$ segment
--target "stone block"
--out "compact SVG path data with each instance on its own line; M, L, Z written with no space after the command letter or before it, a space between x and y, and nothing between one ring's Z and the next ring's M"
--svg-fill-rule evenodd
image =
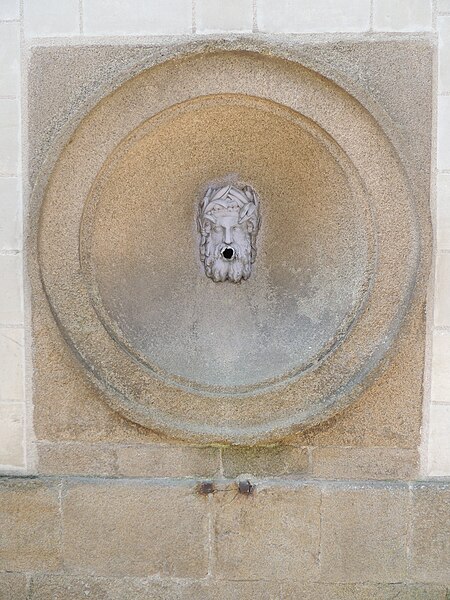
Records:
M304 583L300 584L283 584L283 600L296 600L302 598L309 600L446 600L446 589L444 586L430 585L409 585L400 583L392 584L343 584Z
M176 485L162 487L140 482L135 484L128 481L114 481L109 482L72 484L65 490L63 500L64 562L67 570L74 573L121 576L148 576L153 575L198 578L206 576L208 569L208 552L207 548L208 532L207 506L205 498L198 496L191 487Z
M91 35L122 35L145 34L179 34L190 33L192 29L192 8L189 0L167 0L162 3L157 0L148 0L144 2L137 0L124 0L113 4L108 0L84 0L84 33Z
M220 457L218 448L207 447L203 448L188 446L162 445L151 444L144 446L121 446L117 448L117 465L118 475L134 477L212 477L219 472L220 465Z
M375 30L388 31L423 31L432 29L432 0L396 0L393 2L390 0L374 0L373 11L373 25Z
M197 0L195 11L197 32L205 33L209 33L221 31L252 31L253 25L253 0L228 0L224 2L220 0Z
M450 13L450 0L437 0L437 7L438 13Z
M25 458L23 445L24 441L24 405L20 403L5 402L0 404L0 462L1 468L8 470L10 468L23 467Z
M272 0L258 0L258 30L265 32L279 33L298 32L346 32L365 31L369 29L370 19L370 0L354 0L350 2L343 0L317 0L302 0L294 3L287 0L280 0L276 2Z
M331 486L324 489L322 504L321 555L321 578L325 581L336 582L360 582L393 583L405 580L407 564L408 510L408 486L380 486Z
M67 36L80 34L80 25L79 0L42 0L38 3L33 0L24 0L24 28L26 37L42 37Z
M430 408L429 421L428 461L428 465L427 474L431 476L446 476L450 475L450 404L432 404Z
M65 442L59 443L49 443L43 442L37 444L38 454L38 468L40 473L50 475L82 475L111 476L116 474L116 460L115 451L112 447L102 445Z
M25 574L13 573L0 573L0 600L25 600L27 597L27 580Z
M19 123L20 119L19 114L20 107L19 100L6 98L0 98L0 129L2 133L0 140L0 176L13 176L18 173L19 159Z
M3 0L0 4L0 20L4 21L17 20L20 18L20 4L19 0Z
M413 479L417 474L419 466L419 455L417 450L390 448L351 448L323 447L313 449L313 476L318 478L339 479L382 480Z
M60 538L60 519L58 493L57 485L38 480L0 479L0 571L44 571L51 572L59 569L61 565Z
M436 326L446 326L450 325L450 254L443 252L437 252L436 259L435 301L434 321Z
M229 580L317 580L319 569L320 490L313 486L303 485L294 489L280 486L268 489L257 489L252 495L240 495L235 490L217 494L215 498L215 571L219 578Z
M23 290L22 271L22 258L21 254L10 254L6 255L0 255L0 279L2 282L2 293L0 296L0 324L21 324L23 321L22 288Z
M411 562L410 577L417 581L433 583L450 583L450 484L429 484L417 485L413 492L413 508L412 531Z
M0 52L0 92L2 96L18 96L20 83L20 27L18 23L10 22L0 22L0 37L1 41ZM0 16L3 9L3 6L0 10Z
M286 600L282 594L280 584L268 582L226 582L211 580L207 582L198 582L129 578L121 578L57 576L36 575L32 577L30 600L84 600L90 598L97 600L237 600L252 600L256 598L260 600Z
M438 173L437 178L437 216L436 223L437 249L442 250L450 250L450 173Z
M24 333L22 328L0 328L0 402L5 401L22 401L24 397L23 384L24 342Z
M433 333L433 339L431 385L431 402L437 402L450 403L450 365L449 361L450 351L450 334L448 331L436 330Z
M222 449L222 457L224 473L225 477L236 477L241 474L250 474L256 477L268 477L301 476L309 472L309 464L308 449L291 446L280 446L269 447L256 447L244 448L230 447Z
M441 170L450 170L450 96L443 95L438 97L438 129L437 160L437 167Z
M0 250L19 250L22 246L22 205L20 191L19 179L15 177L0 178L0 196L2 199L0 206Z
M439 58L438 62L439 66L438 87L440 93L450 93L450 16L444 16L438 18L437 22L439 38Z

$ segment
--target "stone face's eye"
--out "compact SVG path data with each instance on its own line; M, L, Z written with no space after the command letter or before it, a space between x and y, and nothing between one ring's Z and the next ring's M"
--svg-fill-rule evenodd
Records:
M222 229L221 226L217 225L215 226L213 227L215 228L213 228L215 232L219 232L217 233L221 232Z

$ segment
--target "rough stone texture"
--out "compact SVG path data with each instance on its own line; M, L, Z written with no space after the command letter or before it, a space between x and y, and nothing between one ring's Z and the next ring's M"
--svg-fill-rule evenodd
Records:
M27 596L27 580L25 574L11 573L0 573L0 600L26 600Z
M118 474L123 476L140 477L213 477L220 471L220 454L218 448L202 448L186 446L152 445L153 446L130 446L122 447L117 450L117 465Z
M222 453L223 470L226 477L236 477L241 474L250 474L256 477L301 476L309 473L309 453L307 448L301 448L290 446L275 446L271 447L232 448L223 448Z
M444 586L423 585L387 584L302 584L300 585L284 585L282 598L288 600L299 600L303 598L307 600L446 600L446 590Z
M78 442L74 443L68 442L62 444L58 444L41 442L37 444L38 454L38 469L40 473L48 475L91 475L102 476L115 475L117 471L115 449L110 446L104 446L97 444L83 444Z
M396 122L405 138L398 141L398 147L409 155L407 167L415 188L427 189L429 146L429 54L426 41L407 42L384 42L379 44L354 42L322 44L319 48L304 44L301 49L302 59L307 66L320 67L326 75L329 64L334 64L334 72L344 73L349 90L355 92L363 79L371 82L367 90ZM423 360L423 305L418 301L413 308L411 318L402 333L394 359L354 406L326 424L296 438L296 443L312 445L384 446L410 448L417 447L420 425L421 367ZM88 98L99 97L99 80L103 81L106 87L112 86L120 71L124 72L147 56L150 50L143 48L99 48L39 49L34 51L30 88L31 144L31 164L33 178L45 152L64 123L70 120ZM45 439L94 439L105 441L129 439L139 441L156 439L152 433L131 425L100 405L101 394L94 390L76 366L77 378L73 377L74 361L65 357L63 363L71 363L69 383L65 388L54 387L53 373L47 374L46 379L36 382L37 402L36 420L38 435ZM49 366L56 356L68 353L50 330L54 328L51 317L47 319L45 303L35 298L35 363L41 373L45 360ZM52 90L52 112L43 116L40 107L50 86ZM65 368L55 364L54 372L64 374ZM55 402L62 408L58 415L52 413ZM49 328L45 332L41 327L46 321ZM67 79L67 74L75 72L77 76ZM401 63L402 71L392 76ZM41 351L47 345L48 354ZM61 70L54 68L57 61ZM50 71L52 87L49 82Z
M321 545L321 576L323 580L337 582L397 582L405 580L407 569L408 515L409 492L407 486L392 487L379 485L379 487L367 486L330 487L324 489L322 502Z
M414 580L433 583L445 583L450 584L450 483L417 485L413 493L413 507L411 561L411 568L410 575Z
M61 562L58 487L55 484L34 480L0 479L0 571L54 571L60 568Z
M235 580L298 580L310 581L318 578L319 568L320 490L316 487L306 485L294 490L286 488L257 489L251 496L240 495L235 491L217 494L215 498L215 572L219 578Z
M369 479L382 480L413 479L417 476L419 467L419 454L417 450L390 448L345 448L324 447L314 449L312 461L313 465L312 472L313 476L319 478L338 479L343 478L364 480Z
M104 578L60 576L33 576L29 600L84 600L89 597L98 600L237 600L255 600L296 600L300 599L313 600L446 600L446 588L442 586L411 585L397 584L377 585L301 583L297 584L261 581L243 581L229 582L225 581L193 582L176 582L126 578Z
M63 493L63 542L65 567L70 571L79 573L117 576L126 575L148 576L153 575L197 578L207 576L207 518L204 498L197 496L192 488L177 485L163 487L121 480L120 482L100 483L82 483L69 486Z
M222 480L212 495L204 496L189 482L178 483L150 480L43 477L39 479L0 478L0 600L81 600L87 597L97 600L190 599L233 600L237 598L332 600L444 600L450 583L449 562L449 484L431 482L411 484L411 493L407 484L316 482L301 483L286 479L269 486L258 482L253 495L238 494L235 482ZM31 576L28 595L23 595L25 573ZM62 496L62 511L58 507L58 494Z

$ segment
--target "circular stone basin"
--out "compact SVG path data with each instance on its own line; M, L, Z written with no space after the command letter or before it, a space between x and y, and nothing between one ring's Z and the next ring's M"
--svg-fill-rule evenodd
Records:
M302 372L333 349L346 333L363 303L373 265L372 221L363 185L345 154L322 130L293 111L269 101L243 96L212 96L193 100L162 112L142 125L113 152L94 184L85 211L83 223L83 251L85 271L89 273L96 307L107 330L142 362L174 382L178 380L195 389L215 388L232 393L241 393ZM199 261L199 243L195 219L205 183L219 179L225 173L249 183L258 191L261 203L262 228L257 239L258 256L251 278L238 284L217 283L206 277Z
M293 61L247 52L226 50L181 56L144 70L103 99L84 118L61 153L45 189L38 185L34 194L40 203L39 260L44 288L63 335L114 408L136 423L193 440L247 444L279 437L325 419L357 397L369 375L385 355L409 307L418 265L419 235L414 202L397 154L379 124L361 103L331 81ZM208 187L223 184L248 185L260 196L261 226L256 240L257 256L249 280L217 283L206 276L199 252L200 239L196 221L198 207Z

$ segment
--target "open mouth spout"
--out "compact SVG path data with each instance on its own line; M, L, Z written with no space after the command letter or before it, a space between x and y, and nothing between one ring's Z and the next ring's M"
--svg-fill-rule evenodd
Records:
M227 246L221 250L221 254L224 259L228 261L230 261L234 259L236 254L234 249L231 246Z

